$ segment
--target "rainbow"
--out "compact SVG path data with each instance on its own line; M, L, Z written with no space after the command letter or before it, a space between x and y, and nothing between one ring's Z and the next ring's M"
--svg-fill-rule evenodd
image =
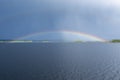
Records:
M72 35L76 35L80 37L84 37L90 40L91 42L91 40L94 41L98 41L105 42L106 40L102 38L92 35L86 33L73 31L61 30L57 31L51 31L39 32L30 34L20 37L14 40L24 40L32 37L37 36L48 34L53 33L62 33L60 32L65 33L67 33Z

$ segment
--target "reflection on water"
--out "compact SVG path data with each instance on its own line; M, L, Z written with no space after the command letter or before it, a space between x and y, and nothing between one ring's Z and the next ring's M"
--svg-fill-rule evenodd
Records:
M8 44L10 43L3 44L1 42L0 47L0 80L120 80L120 44L106 43L25 43L18 43Z

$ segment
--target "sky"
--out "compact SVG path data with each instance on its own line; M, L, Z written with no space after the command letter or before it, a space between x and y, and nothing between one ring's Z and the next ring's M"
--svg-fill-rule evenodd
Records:
M40 32L48 31L65 30L79 32L83 32L89 34L94 35L107 40L116 39L120 39L120 1L118 0L0 0L0 39L14 39L30 34Z

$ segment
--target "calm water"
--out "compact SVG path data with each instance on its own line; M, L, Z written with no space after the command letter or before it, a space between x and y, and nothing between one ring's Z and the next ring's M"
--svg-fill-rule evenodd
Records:
M6 44L1 43L0 46L0 80L120 80L120 44L106 43L23 43L18 43L10 44L6 43Z

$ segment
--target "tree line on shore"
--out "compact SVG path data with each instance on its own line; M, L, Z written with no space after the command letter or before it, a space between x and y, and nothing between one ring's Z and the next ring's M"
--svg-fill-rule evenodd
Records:
M0 40L0 42L50 42L52 41L46 40ZM115 43L119 43L120 41L120 39L114 39L112 40L108 40L107 42ZM80 42L84 42L86 41L76 40L77 41L73 41L79 43ZM88 41L86 42L90 42L92 41ZM54 42L53 40L52 42ZM94 42L93 40L92 42ZM95 42L96 42L96 41L95 40Z

